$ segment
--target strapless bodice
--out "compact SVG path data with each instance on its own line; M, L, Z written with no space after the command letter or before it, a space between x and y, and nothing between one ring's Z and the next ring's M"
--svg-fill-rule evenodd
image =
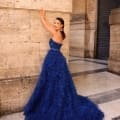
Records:
M57 42L51 38L50 37L49 43L50 49L56 51L60 51L60 49L62 45L62 44Z

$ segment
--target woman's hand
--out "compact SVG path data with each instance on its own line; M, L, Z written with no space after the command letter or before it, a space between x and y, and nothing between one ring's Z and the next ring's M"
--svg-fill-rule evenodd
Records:
M46 15L46 13L44 9L40 9L40 15L41 17L45 17Z
M54 36L55 33L56 35L56 31L54 27L53 28L53 24L52 26L51 24L48 20L46 16L46 11L44 9L40 9L39 14L40 12L40 18L45 28Z

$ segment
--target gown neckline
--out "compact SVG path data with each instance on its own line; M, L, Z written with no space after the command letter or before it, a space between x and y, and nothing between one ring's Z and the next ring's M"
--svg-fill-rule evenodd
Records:
M63 43L56 42L52 37L51 39L52 41L60 45L63 45Z

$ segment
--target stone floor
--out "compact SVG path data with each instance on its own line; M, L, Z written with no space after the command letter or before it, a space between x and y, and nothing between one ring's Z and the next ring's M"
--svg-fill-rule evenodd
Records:
M120 76L116 74L111 73L107 71L107 61L91 59L87 59L76 57L70 57L69 64L70 70L72 74L73 78L78 94L86 96L88 96L96 103L97 103L104 112L105 114L105 120L120 120ZM24 120L23 112L19 112L21 113L16 113L4 116L0 118L0 120Z

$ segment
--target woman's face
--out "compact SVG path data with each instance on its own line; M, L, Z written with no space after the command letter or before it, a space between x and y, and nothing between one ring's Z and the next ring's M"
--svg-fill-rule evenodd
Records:
M60 21L56 19L53 24L53 26L54 26L56 30L62 30L63 26Z

